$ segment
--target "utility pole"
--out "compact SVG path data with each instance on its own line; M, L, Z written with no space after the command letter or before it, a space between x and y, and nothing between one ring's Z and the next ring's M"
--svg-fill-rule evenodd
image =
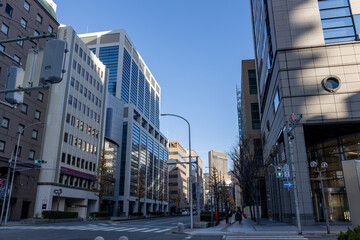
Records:
M291 127L288 126L286 129L287 130L285 134L286 136L289 147L290 161L293 176L293 184L294 196L296 212L297 224L298 230L298 234L301 235L302 233L302 229L300 217L299 204L297 189L296 175L296 171L295 164L293 158L293 152L292 141L294 137L292 133L295 128L300 121L302 117L301 113L297 115L293 113L292 115L291 113L290 119Z

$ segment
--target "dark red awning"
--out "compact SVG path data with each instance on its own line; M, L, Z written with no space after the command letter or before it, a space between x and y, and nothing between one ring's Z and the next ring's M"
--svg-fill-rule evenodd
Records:
M87 179L92 181L96 181L97 180L95 176L95 175L90 174L79 171L72 169L64 167L61 167L61 173L64 174L75 177Z

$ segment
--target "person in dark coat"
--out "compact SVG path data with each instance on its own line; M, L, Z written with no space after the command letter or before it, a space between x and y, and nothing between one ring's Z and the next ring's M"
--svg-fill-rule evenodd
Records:
M242 218L242 213L239 207L235 215L235 220L240 222L238 223L241 224Z

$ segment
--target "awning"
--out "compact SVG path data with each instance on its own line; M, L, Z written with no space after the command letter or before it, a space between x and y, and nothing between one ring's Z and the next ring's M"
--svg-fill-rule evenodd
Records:
M95 175L90 174L79 171L64 167L61 167L61 171L60 172L67 175L72 176L89 180L94 181L96 181L97 180L95 176Z

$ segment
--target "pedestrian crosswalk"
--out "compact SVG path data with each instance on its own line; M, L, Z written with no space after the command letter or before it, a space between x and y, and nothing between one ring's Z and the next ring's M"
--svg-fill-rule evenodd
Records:
M304 236L292 235L250 235L252 236L246 235L242 235L244 236L225 236L224 235L223 240L280 240L308 240L308 238L302 237Z
M24 225L10 226L5 226L0 228L0 232L3 230L67 230L90 231L104 231L109 232L107 231L122 232L131 232L154 233L163 233L171 230L174 228L144 227L141 226L137 227L128 226L124 227L120 226L116 226L112 224L106 224L101 223L97 224L91 224L72 226L45 225L39 226L33 226L35 225L28 226Z

